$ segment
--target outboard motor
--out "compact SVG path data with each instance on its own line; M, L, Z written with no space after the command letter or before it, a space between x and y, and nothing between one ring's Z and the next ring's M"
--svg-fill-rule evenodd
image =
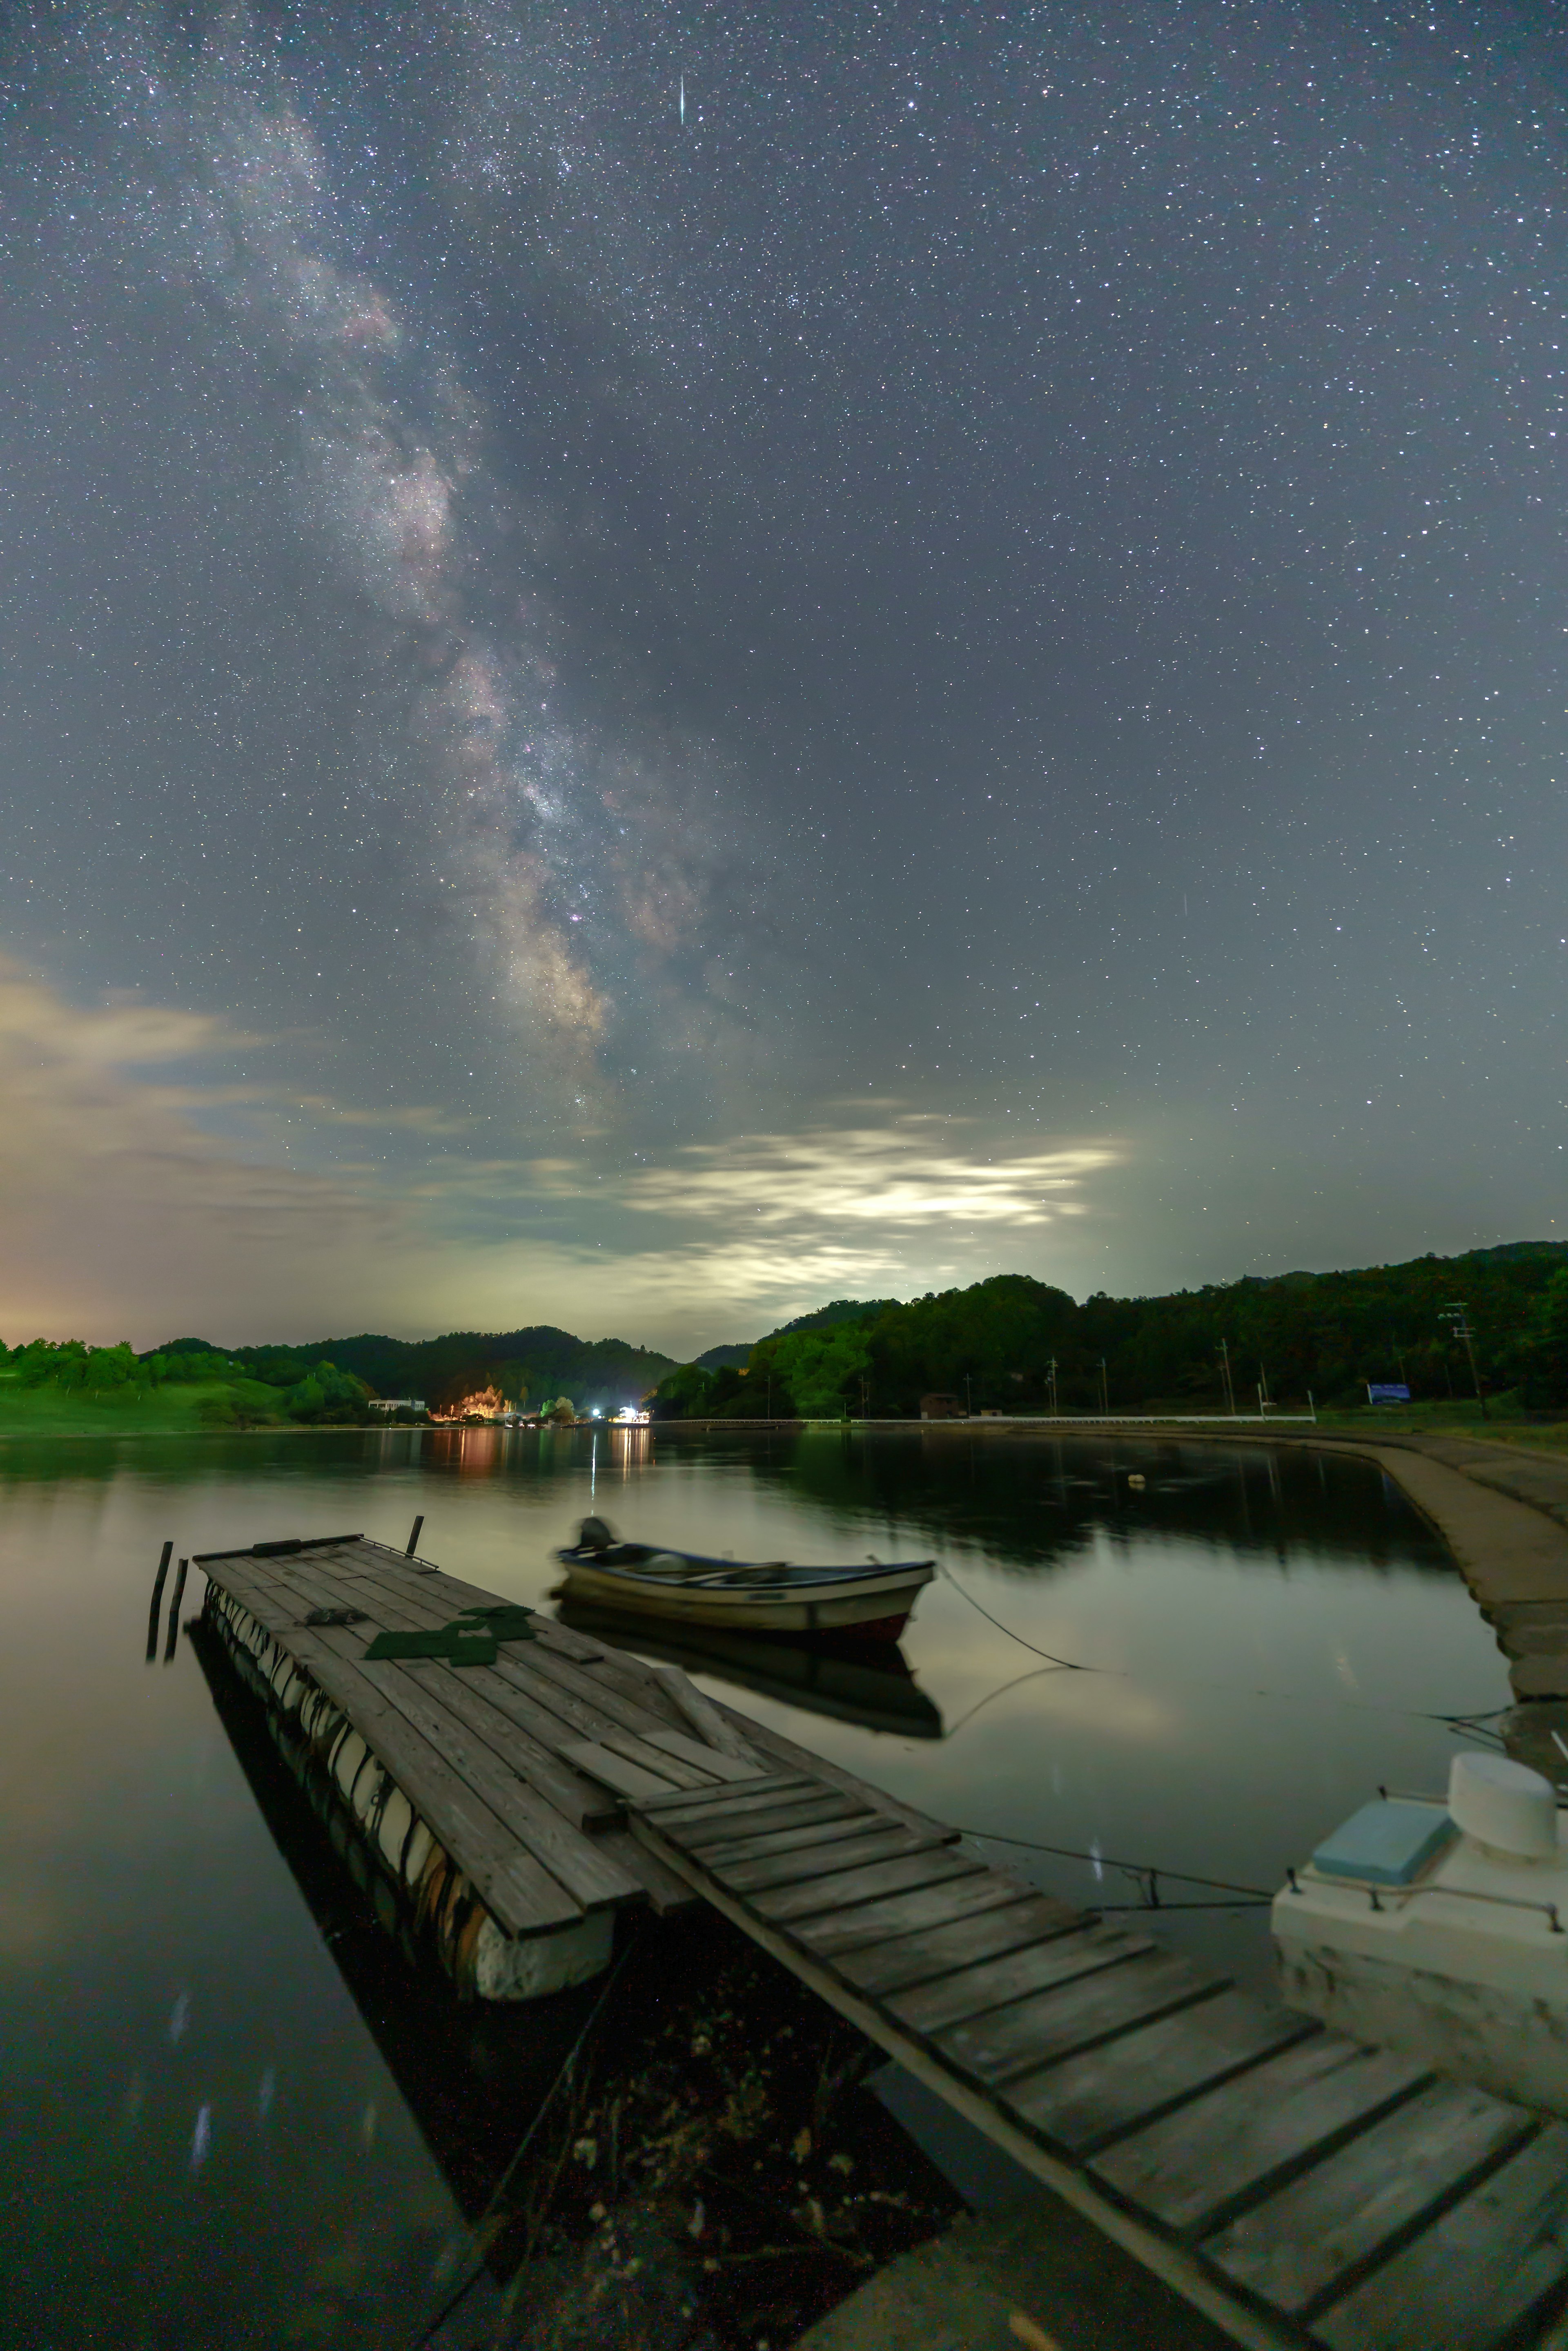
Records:
M580 1549L600 1552L606 1552L614 1546L616 1538L606 1521L601 1517L589 1516L580 1522L578 1545Z

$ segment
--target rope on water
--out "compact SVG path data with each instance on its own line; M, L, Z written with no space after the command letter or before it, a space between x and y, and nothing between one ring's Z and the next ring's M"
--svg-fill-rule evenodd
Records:
M1273 1898L1267 1890L1171 1869L1164 1865L1134 1864L1092 1849L1066 1848L998 1832L960 1826L958 1834L982 1841L998 1842L1059 1857L1070 1858L1119 1870L1145 1880L1161 1877L1266 1901Z
M939 1571L960 1595L988 1621L1009 1638L1058 1669L1092 1672L1103 1670L1061 1658L1036 1646L990 1614L956 1578L944 1562Z
M1486 1712L1451 1713L1396 1707L1335 1696L1322 1699L1298 1693L1281 1693L1233 1682L1191 1680L1183 1684L1178 1680L1177 1687L1220 1689L1287 1704L1310 1705L1330 1703L1352 1709L1440 1723L1460 1734L1501 1744L1499 1734L1483 1727L1511 1709L1506 1706ZM1139 1678L1125 1668L1115 1668L1063 1659L1037 1646L990 1614L962 1584L945 1563L939 1562L939 1573L971 1606L1003 1635L1055 1669L1104 1675L1128 1679Z

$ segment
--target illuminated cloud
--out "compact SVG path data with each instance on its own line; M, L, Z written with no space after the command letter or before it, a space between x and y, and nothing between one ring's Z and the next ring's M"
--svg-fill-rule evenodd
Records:
M966 1122L930 1117L906 1120L899 1128L820 1129L791 1137L746 1137L730 1144L688 1146L673 1166L636 1175L625 1186L624 1197L635 1208L668 1215L722 1212L748 1215L767 1226L872 1224L883 1227L977 1224L1037 1227L1083 1211L1076 1194L1087 1177L1117 1163L1121 1154L1106 1144L1047 1144L986 1155L961 1147Z

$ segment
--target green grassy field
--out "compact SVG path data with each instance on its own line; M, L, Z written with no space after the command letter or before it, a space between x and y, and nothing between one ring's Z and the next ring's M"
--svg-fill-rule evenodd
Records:
M246 1417L282 1422L277 1389L243 1378L218 1384L126 1385L99 1394L65 1391L50 1384L26 1388L14 1376L0 1371L0 1436L208 1434L213 1407L229 1405Z
M1474 1399L1412 1404L1408 1406L1365 1406L1341 1411L1320 1410L1316 1424L1326 1432L1373 1437L1378 1434L1463 1435L1559 1452L1568 1450L1568 1416L1524 1414L1514 1395L1506 1393L1489 1398L1486 1417Z

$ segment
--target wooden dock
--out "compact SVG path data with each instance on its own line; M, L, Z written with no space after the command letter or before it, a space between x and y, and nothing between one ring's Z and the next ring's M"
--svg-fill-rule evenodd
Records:
M946 1828L696 1692L676 1669L654 1667L538 1618L536 1639L505 1645L494 1666L364 1659L376 1629L428 1631L495 1598L359 1537L203 1559L217 1623L262 1628L273 1688L315 1687L441 1842L446 1867L511 1938L546 1937L597 1913L705 1899L1238 2342L1275 2351L1517 2351L1549 2340L1568 2295L1568 2128L1355 2043L1200 1971L1146 1937L1077 1911L988 1864ZM307 1614L348 1609L355 1624L306 1625Z

